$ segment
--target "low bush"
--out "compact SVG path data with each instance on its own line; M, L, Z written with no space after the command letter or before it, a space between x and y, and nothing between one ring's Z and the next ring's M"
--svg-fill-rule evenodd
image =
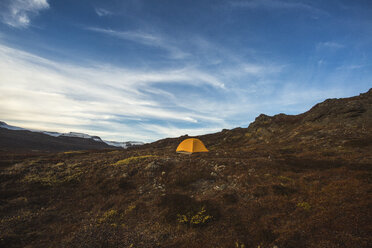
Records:
M311 209L311 205L307 202L299 202L297 205L297 207L301 208L307 211L309 211Z
M207 213L207 211L204 206L197 212L189 212L185 214L177 214L177 218L178 222L182 224L186 224L190 226L196 227L197 226L201 226L209 222L213 217Z
M164 208L163 214L165 219L169 222L186 224L192 227L202 226L208 223L212 220L216 220L219 216L219 212L215 204L211 204L210 202L206 201L197 201L193 199L186 195L176 194L170 194L162 197L159 204L158 203L159 207Z

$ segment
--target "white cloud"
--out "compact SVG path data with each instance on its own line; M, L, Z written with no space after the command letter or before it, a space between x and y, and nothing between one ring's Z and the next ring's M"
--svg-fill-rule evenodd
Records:
M181 128L170 125L165 126L152 124L144 124L140 126L149 131L154 132L154 131L158 134L158 138L167 137L178 137L182 135L186 135L193 136L202 135L210 133L214 133L223 130L219 127L198 128Z
M169 53L170 57L174 59L183 59L189 56L189 54L183 51L173 44L168 40L164 37L158 34L152 33L148 33L140 31L118 31L110 29L106 29L93 27L89 27L88 30L116 37L120 39L127 40L139 43L146 46L155 47L165 50Z
M8 25L17 28L24 28L30 25L31 17L38 15L41 10L50 8L47 0L11 0L3 4L3 8L0 12L1 20Z
M277 0L250 0L248 1L235 1L231 3L234 6L238 7L255 8L260 8L281 9L298 9L312 11L319 11L319 10L312 6L305 3L303 3L299 1Z
M112 12L106 9L100 8L95 8L95 11L97 15L101 17L105 16L109 16L113 14Z
M141 43L146 45L150 45L152 46L154 45L162 42L162 38L158 36L151 34L146 33L139 31L117 31L109 29L104 29L100 28L90 27L91 28L87 28L87 30L98 32L117 37L123 39L129 40Z
M263 58L254 61L266 61L262 63L247 61L225 48L207 41L203 42L197 41L194 52L207 51L199 61L196 55L191 55L194 64L189 64L191 60L179 61L179 68L163 69L132 69L96 62L82 66L71 63L63 63L45 58L0 44L0 120L19 126L52 131L67 132L71 131L84 132L112 140L134 140L151 141L160 138L185 134L196 135L249 124L260 113L274 114L286 110L296 113L327 96L342 96L342 92L337 92L330 89L313 88L309 86L297 87L307 82L307 77L296 80L292 78L281 79L281 73L287 73L291 66L267 61ZM120 32L103 29L90 29L99 32L151 46L155 44L164 49L168 41L159 35L141 32ZM216 58L224 61L207 69L202 66ZM181 46L174 46L175 50L182 51ZM298 82L288 85L287 81Z
M151 141L161 138L186 134L197 135L242 125L247 125L260 113L272 114L289 111L294 114L305 110L313 104L330 96L342 96L346 93L336 87L316 88L303 85L305 79L300 80L295 84L279 81L279 76L288 66L269 64L240 63L211 72L195 67L187 66L177 69L136 70L104 64L92 64L83 66L50 60L0 44L0 120L19 126L50 131L69 132L69 131L84 132L112 140L132 140Z
M248 77L252 76L260 78L270 77L274 75L276 75L283 71L285 67L284 65L266 64L259 64L245 63L241 63L239 64L222 70L223 75L228 78L238 78L244 76Z
M337 70L356 70L361 69L369 65L359 64L352 64L350 65L343 65L337 68Z
M317 49L330 49L334 50L342 48L346 47L345 46L339 43L335 42L327 41L329 42L321 42L317 44Z
M112 123L117 123L121 121L141 120L172 121L180 123L191 123L207 122L221 123L217 112L208 117L195 109L192 101L183 107L178 106L178 98L185 93L175 93L156 87L160 84L181 85L185 88L209 86L213 88L211 92L224 90L224 84L215 76L193 68L184 68L176 70L158 70L154 71L140 70L131 70L108 65L99 65L81 66L53 61L0 44L0 107L0 119L7 121L28 123L29 127L54 131L83 131L98 134L97 130L103 131L107 127L106 136ZM155 134L144 129L139 131L137 127L127 127L128 124L119 124L116 131L112 130L110 138L113 133L120 133L131 139L142 139L146 136L149 141ZM96 125L101 125L98 129L89 128ZM106 127L101 127L103 123L108 123Z
M292 12L297 11L307 15L313 19L318 19L321 17L329 16L330 15L327 11L316 6L314 2L310 4L308 2L299 0L236 0L238 1L229 2L230 6L237 8L243 8L251 10L269 10L272 14L281 11Z

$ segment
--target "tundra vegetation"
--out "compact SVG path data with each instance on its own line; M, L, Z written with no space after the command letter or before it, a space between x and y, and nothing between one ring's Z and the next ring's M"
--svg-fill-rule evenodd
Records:
M124 150L95 150L76 153L43 154L26 156L14 154L16 161L10 164L8 155L1 155L8 160L0 168L0 247L204 247L276 248L307 247L316 248L347 247L371 247L372 243L372 186L372 91L353 98L328 100L313 107L310 111L297 116L278 115L272 117L261 115L249 127L222 131L218 133L198 136L211 152L190 155L176 154L175 149L185 137L162 140L149 144Z

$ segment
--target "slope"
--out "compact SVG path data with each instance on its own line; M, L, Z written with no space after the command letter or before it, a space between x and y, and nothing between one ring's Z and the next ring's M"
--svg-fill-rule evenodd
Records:
M110 146L105 143L96 140L77 137L62 136L54 137L46 134L33 132L25 130L11 130L3 128L0 128L0 150L14 152L30 152L34 151L39 152L53 152L75 150L101 149L108 148L115 148L112 146Z
M163 140L126 150L104 151L83 151L72 153L59 153L29 158L0 170L0 246L7 247L237 247L271 248L276 247L328 247L370 247L372 243L371 232L372 213L371 185L372 171L371 139L371 106L372 96L371 91L352 98L328 100L315 106L307 112L296 116L278 115L272 117L261 115L247 128L239 128L199 137L211 152L189 156L174 153L178 144L184 137Z

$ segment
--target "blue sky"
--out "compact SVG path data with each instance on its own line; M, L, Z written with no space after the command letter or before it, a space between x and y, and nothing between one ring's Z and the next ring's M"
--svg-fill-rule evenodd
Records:
M297 114L305 111L315 104L328 98L348 97L367 91L372 85L372 1L333 0L322 1L258 0L209 1L147 0L110 1L78 0L0 0L0 120L13 125L43 130L65 132L74 131L98 135L105 139L119 141L136 140L148 142L167 137L173 137L185 134L196 135L220 131L224 128L246 127L261 113L272 115L280 113Z

